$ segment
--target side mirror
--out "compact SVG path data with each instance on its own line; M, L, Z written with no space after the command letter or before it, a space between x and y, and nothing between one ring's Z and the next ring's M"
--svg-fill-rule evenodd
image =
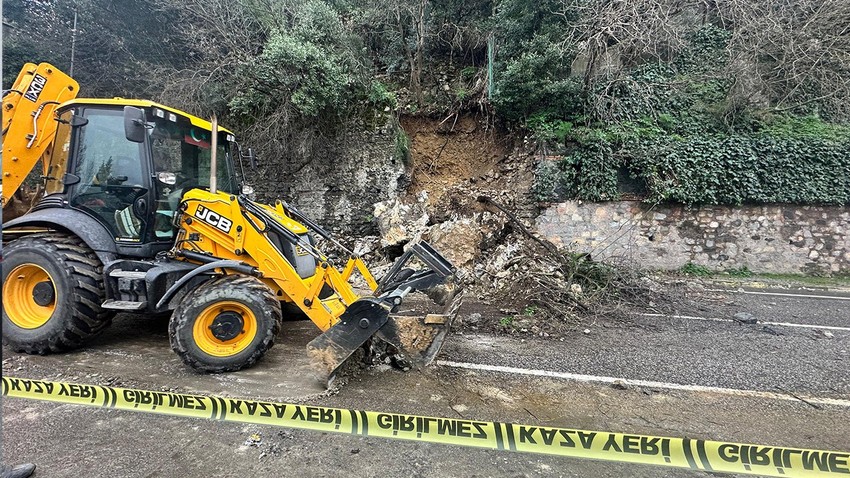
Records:
M253 151L249 146L248 151L248 155L249 163L251 170L256 170L257 166L257 161Z
M144 142L146 134L146 123L144 111L142 109L130 106L125 106L123 118L125 135L126 139L132 142L139 143Z

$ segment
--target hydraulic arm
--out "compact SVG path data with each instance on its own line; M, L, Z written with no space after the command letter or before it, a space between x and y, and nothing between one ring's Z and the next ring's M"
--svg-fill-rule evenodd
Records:
M2 203L5 208L10 202L10 198L19 190L27 176L42 156L51 154L53 147L67 147L67 145L53 145L54 136L57 126L54 116L55 109L60 104L77 96L79 87L77 82L55 67L47 63L36 64L28 63L23 67L11 89L3 91L2 123L3 159L3 180Z

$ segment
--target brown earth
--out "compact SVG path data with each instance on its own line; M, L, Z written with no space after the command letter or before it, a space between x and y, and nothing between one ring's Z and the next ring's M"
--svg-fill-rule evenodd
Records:
M410 140L411 183L408 193L413 197L423 191L428 191L430 204L437 204L446 193L457 186L474 182L486 178L498 169L498 165L508 157L510 138L495 128L486 124L486 120L468 114L451 116L443 120L414 116L405 116L399 120Z

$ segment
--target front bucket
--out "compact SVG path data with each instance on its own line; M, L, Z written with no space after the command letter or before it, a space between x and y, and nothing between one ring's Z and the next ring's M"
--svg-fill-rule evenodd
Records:
M320 381L329 389L339 369L352 354L356 351L382 327L387 323L389 312L389 308L378 299L372 298L365 298L355 302L342 314L338 323L307 344L307 352Z
M390 315L385 325L378 330L376 337L390 345L393 350L390 354L397 365L404 369L424 367L431 364L441 349L442 345L461 304L463 299L462 291L456 289L455 284L450 283L445 286L448 293L442 313L413 316L397 315Z

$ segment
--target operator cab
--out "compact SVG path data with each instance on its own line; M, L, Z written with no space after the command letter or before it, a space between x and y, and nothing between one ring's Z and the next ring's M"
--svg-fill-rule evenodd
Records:
M145 256L171 247L176 230L173 219L185 191L194 188L210 188L212 126L208 121L153 102L117 98L112 100L78 99L64 104L57 111L59 121L54 150L47 157L48 164L45 182L45 201L52 195L63 195L66 206L79 210L96 219L109 231L122 253L132 256L139 254ZM239 189L231 157L235 138L230 131L219 128L216 180L218 190L236 194ZM140 118L136 123L140 130L134 138L125 129L128 114Z

